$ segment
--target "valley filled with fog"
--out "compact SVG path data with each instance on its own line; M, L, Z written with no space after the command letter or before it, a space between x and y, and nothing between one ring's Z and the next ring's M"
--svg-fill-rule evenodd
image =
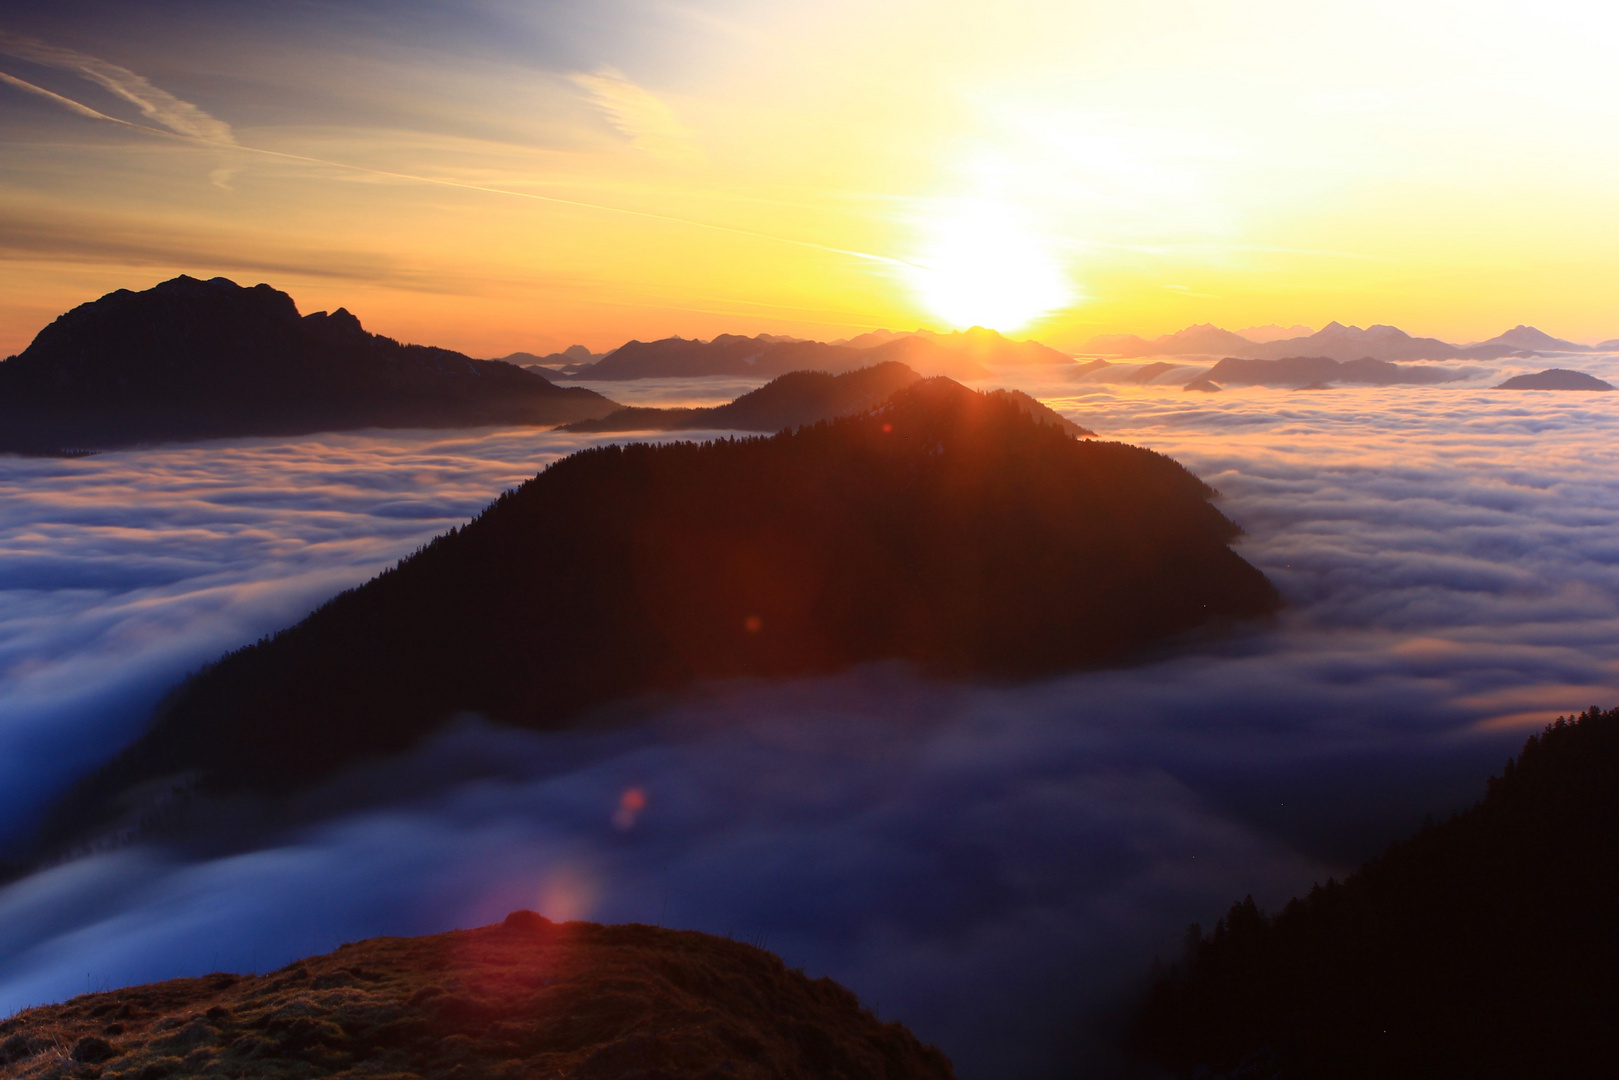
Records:
M1619 377L1611 355L1487 365L1490 377L1431 387L1186 391L1026 374L1016 383L1100 435L1169 453L1221 492L1220 509L1248 532L1238 551L1272 578L1289 604L1276 623L1195 642L1133 667L1005 686L939 684L889 664L793 683L716 684L591 732L547 736L493 728L469 716L407 760L383 763L305 797L283 831L193 850L127 848L70 862L0 888L0 1011L99 988L214 970L266 970L348 940L484 924L513 910L700 929L762 944L814 975L829 974L951 1055L963 1076L1037 1076L1075 1060L1103 1066L1103 1034L1156 955L1173 956L1187 922L1209 923L1247 892L1268 907L1358 863L1423 821L1469 804L1526 734L1560 713L1619 702L1619 395L1488 390L1501 377L1558 365ZM294 621L335 592L363 581L560 456L607 439L511 428L246 439L59 459L0 457L0 821L14 842L65 787L131 740L161 694L196 666ZM726 378L613 385L613 397L630 404L714 404L747 387Z

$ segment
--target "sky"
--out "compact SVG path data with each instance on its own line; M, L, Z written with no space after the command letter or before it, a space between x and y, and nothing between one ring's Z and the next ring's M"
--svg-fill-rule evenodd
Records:
M217 970L266 970L354 939L487 924L522 906L559 918L654 922L757 941L814 975L829 974L951 1055L963 1077L1110 1076L1108 1029L1159 955L1172 956L1189 921L1206 926L1248 892L1269 910L1481 794L1486 779L1545 721L1619 698L1619 394L1508 393L1473 383L1308 392L1232 387L1218 394L1047 377L1026 387L1100 433L1171 454L1220 491L1218 507L1246 530L1236 550L1270 576L1289 603L1280 619L1127 667L998 686L939 683L881 664L818 679L709 685L677 697L638 724L554 736L497 729L470 718L404 759L342 776L270 821L235 807L232 835L103 852L0 886L0 1013L92 989ZM363 432L164 446L71 459L0 459L0 840L16 840L52 797L139 731L154 700L187 670L295 620L334 592L364 580L549 462L599 438L511 427L437 432ZM1590 356L1581 365L1619 380L1619 355ZM735 392L725 379L688 383L691 397Z
M1039 0L589 0L39 2L10 0L0 21L0 356L19 351L57 314L116 288L144 288L179 272L276 284L308 311L348 306L374 331L487 356L662 337L768 332L832 339L871 329L988 325L1069 348L1105 332L1165 333L1189 325L1387 323L1453 341L1481 340L1521 322L1582 342L1619 336L1614 286L1619 265L1619 70L1611 62L1619 11L1587 0L1375 0L1350 6L1277 0L1149 0L1133 4Z

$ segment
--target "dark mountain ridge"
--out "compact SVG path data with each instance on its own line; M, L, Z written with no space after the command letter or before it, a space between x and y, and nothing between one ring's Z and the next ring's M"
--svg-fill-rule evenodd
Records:
M1252 385L1299 388L1331 383L1383 386L1400 385L1429 385L1466 379L1480 372L1477 368L1447 368L1410 364L1399 364L1367 357L1345 362L1322 356L1295 356L1271 360L1228 357L1221 360L1199 378L1220 385Z
M1612 384L1583 372L1564 369L1549 369L1535 373L1516 376L1502 382L1494 389L1573 391L1611 391L1615 389Z
M870 334L839 345L763 334L752 337L723 334L708 341L671 338L650 342L630 341L592 364L570 366L568 377L585 381L691 377L719 375L773 377L802 369L837 373L892 361L903 362L924 375L976 380L990 376L992 367L1070 363L1068 356L1036 342L1011 340L992 330L977 327L956 333Z
M1619 1052L1619 714L1592 709L1530 738L1474 807L1397 844L1340 883L1330 880L1268 918L1248 899L1234 906L1209 936L1189 929L1187 957L1158 981L1137 1017L1132 1038L1138 1053L1182 1076L1420 1080L1584 1080L1612 1076Z
M263 284L246 289L223 277L205 281L181 276L142 292L119 290L68 312L43 329L25 351L0 363L0 450L35 452L69 448L107 448L159 441L257 435L283 435L367 427L433 427L514 424L550 425L607 413L617 405L591 390L557 387L541 376L498 361L474 360L451 350L404 344L365 331L357 318L344 309L301 316L290 296Z
M601 418L563 425L563 430L590 433L659 430L724 430L774 432L868 410L921 378L914 370L894 360L834 375L825 372L803 371L785 374L725 405L705 408L626 407ZM1076 436L1090 436L1096 433L1071 422L1027 394L1009 389L989 392L1015 402L1024 413Z
M1128 445L1079 440L1022 412L1017 402L936 379L913 383L875 410L762 438L594 448L564 459L368 584L341 594L294 627L230 654L184 683L160 706L146 734L68 797L41 840L40 856L86 841L124 813L125 792L180 775L204 791L277 790L306 785L361 759L399 753L459 713L536 729L566 728L608 701L679 689L704 678L801 676L894 658L943 677L1017 678L1130 659L1178 634L1221 621L1266 615L1280 603L1270 582L1229 548L1239 530L1209 503L1213 491L1168 457Z

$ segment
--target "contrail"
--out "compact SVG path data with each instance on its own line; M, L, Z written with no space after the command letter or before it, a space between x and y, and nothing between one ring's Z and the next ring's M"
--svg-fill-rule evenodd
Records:
M912 266L900 259L704 221L586 201L376 168L235 143L227 126L197 109L194 114L207 118L209 134L198 134L196 124L186 125L192 130L166 130L109 116L62 95L0 72L0 81L41 96L81 116L111 122L149 134L223 150L239 151L401 180L574 207L714 231L860 259L893 266ZM125 69L112 69L139 80L144 91L162 93ZM80 59L81 55L60 49L61 53ZM12 44L0 36L0 46ZM11 48L0 47L0 51L13 52ZM187 104L163 95L181 105Z

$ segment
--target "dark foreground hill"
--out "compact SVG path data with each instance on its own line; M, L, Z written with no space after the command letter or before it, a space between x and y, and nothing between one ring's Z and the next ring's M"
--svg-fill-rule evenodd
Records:
M359 942L263 976L212 975L86 995L61 1005L32 1008L0 1023L0 1076L60 1080L176 1080L183 1077L286 1078L335 1076L477 1080L526 1076L573 1080L951 1080L949 1060L897 1023L882 1023L830 978L811 980L760 949L706 935L636 925L554 924L531 912L515 912L501 925L418 938L380 938Z
M1015 678L1129 659L1171 636L1212 622L1266 614L1279 602L1269 581L1228 547L1239 530L1208 502L1213 491L1169 457L1127 445L1079 440L1022 412L1016 403L939 379L914 383L877 410L764 438L594 448L564 459L369 583L335 598L296 626L227 656L185 683L160 707L148 734L79 788L49 836L58 846L123 803L120 793L156 778L186 774L211 790L272 789L309 782L364 757L400 752L453 716L470 711L506 724L557 730L607 701L680 688L700 679L801 676L891 657L946 677Z
M1235 906L1209 937L1189 935L1189 956L1156 986L1137 1020L1134 1038L1138 1051L1182 1076L1216 1075L1334 1080L1369 1077L1418 1080L1594 1080L1619 1071L1619 713L1591 710L1572 722L1561 720L1528 742L1473 809L1424 830L1339 883L1329 882L1268 918L1249 900Z
M300 316L291 297L264 284L245 289L224 278L202 281L182 276L140 293L120 290L70 311L45 328L23 352L0 363L0 451L40 452L125 446L147 442L252 435L282 435L372 427L434 427L503 424L552 425L610 412L616 404L590 390L556 387L541 376L503 362L474 360L450 350L405 344L368 332L345 310Z
M921 378L913 369L894 360L834 375L824 372L804 371L785 374L727 404L708 408L665 408L631 407L620 409L604 417L564 425L562 429L575 432L611 432L657 430L727 430L773 432L835 418L870 409ZM1021 410L1043 422L1080 436L1094 435L1021 391L998 390L990 392L1016 403Z

